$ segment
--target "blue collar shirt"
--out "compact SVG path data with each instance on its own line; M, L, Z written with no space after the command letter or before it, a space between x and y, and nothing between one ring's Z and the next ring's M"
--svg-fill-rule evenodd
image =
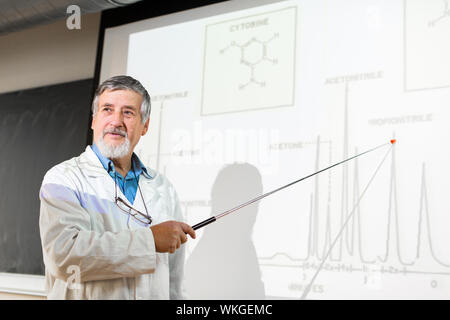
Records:
M143 173L149 175L146 168L134 152L131 159L132 164L131 168L125 177L116 171L114 165L113 161L103 156L98 148L95 143L91 147L94 152L97 156L103 166L108 173L116 183L125 196L132 205L135 199L138 187L139 180L139 176Z

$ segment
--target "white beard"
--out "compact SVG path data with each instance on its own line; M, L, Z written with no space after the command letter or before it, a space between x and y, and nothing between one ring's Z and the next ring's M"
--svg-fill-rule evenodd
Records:
M125 141L122 143L116 146L110 145L103 139L103 136L100 137L96 143L97 146L102 155L107 158L114 159L122 158L129 154L130 148L130 141L128 138L127 133L125 136Z

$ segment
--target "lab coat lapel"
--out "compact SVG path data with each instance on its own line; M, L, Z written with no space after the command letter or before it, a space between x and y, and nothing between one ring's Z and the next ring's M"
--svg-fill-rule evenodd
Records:
M84 153L81 154L79 160L79 165L81 170L91 177L103 177L107 176L110 177L108 173L106 171L98 158L90 146L87 146Z
M87 146L85 152L82 153L77 161L77 163L82 175L84 175L86 183L90 184L93 190L95 190L96 194L101 197L107 199L112 202L114 202L115 190L115 185L114 181L104 168L100 161L96 155L93 151L90 146ZM120 188L118 188L118 192L120 192Z
M112 191L107 193L111 195L112 202L114 201L115 187L115 183L113 179L104 168L100 161L90 146L87 146L84 153L80 157L80 168L91 178L96 178L96 185L103 185L108 190ZM139 180L139 186L142 192L142 197L139 188L136 192L135 202L131 204L121 190L117 187L117 194L128 204L137 210L144 213L146 212L142 198L144 198L146 206L149 212L150 216L153 216L150 209L155 193L155 189L151 186L153 178L157 173L148 168L149 174L141 173Z
M152 200L154 196L155 192L153 189L148 187L148 179L146 179L141 173L139 180L139 187L136 191L136 195L133 207L140 211L144 213L146 213L146 207L149 212L148 212L151 217L153 217L151 212L150 211ZM144 204L143 199L144 201L145 199L145 207ZM141 197L141 193L142 191L142 195Z

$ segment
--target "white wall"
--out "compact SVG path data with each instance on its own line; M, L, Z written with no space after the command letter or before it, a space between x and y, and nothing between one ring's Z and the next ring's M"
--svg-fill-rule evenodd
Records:
M81 20L81 30L67 30L65 18L53 23L0 36L0 93L73 81L94 77L96 52L100 18L100 13L82 15Z

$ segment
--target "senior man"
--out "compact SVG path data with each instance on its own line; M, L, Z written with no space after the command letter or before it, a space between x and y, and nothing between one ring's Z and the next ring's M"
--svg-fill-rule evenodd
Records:
M187 241L187 233L195 239L195 231L184 222L175 189L163 175L145 166L133 151L141 137L147 133L149 127L150 97L140 82L128 76L115 76L103 82L96 91L92 106L93 117L92 124L94 143L79 156L56 165L46 173L40 191L41 206L39 223L45 269L47 299L184 299L182 282L184 265L184 246L180 246Z

